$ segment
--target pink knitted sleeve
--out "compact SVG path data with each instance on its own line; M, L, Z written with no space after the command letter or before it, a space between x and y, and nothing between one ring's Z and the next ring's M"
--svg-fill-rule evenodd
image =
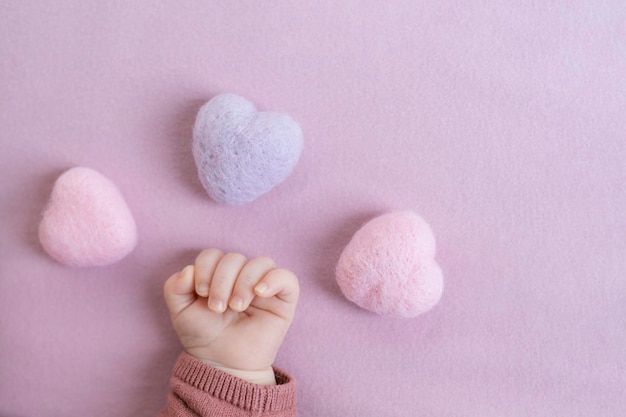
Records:
M241 417L256 416L289 417L296 416L296 391L295 382L289 375L278 369L274 368L277 386L266 386L253 384L223 372L208 365L183 352L179 357L174 367L171 379L172 392L168 395L167 407L160 413L160 417Z

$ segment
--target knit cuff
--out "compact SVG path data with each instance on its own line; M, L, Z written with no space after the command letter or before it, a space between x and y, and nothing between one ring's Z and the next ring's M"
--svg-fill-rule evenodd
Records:
M251 383L210 366L183 351L174 366L173 375L188 384L212 396L244 410L256 412L278 412L295 409L296 401L296 388L294 379L283 371L273 367L277 385L259 385Z

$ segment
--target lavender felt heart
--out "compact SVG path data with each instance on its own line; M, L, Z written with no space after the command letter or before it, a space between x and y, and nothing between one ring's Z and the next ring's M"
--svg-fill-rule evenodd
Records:
M213 200L228 204L239 205L251 202L280 183L290 174L297 163L303 147L302 132L298 124L285 114L265 112L259 112L252 103L242 97L232 94L221 94L208 101L198 112L193 131L193 153L202 185Z

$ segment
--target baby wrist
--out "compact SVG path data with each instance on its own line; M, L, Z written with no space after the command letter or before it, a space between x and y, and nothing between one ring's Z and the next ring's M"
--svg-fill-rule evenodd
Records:
M245 381L248 382L259 385L276 385L276 379L274 371L272 367L265 369L252 371L230 368L222 365L218 363L207 360L199 359L204 363L223 372L227 373Z

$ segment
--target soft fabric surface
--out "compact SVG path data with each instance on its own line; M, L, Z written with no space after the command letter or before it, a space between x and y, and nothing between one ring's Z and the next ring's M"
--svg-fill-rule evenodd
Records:
M379 314L403 317L413 317L428 311L439 302L443 289L442 271L435 261L435 239L429 225L418 214L411 212L392 212L373 219L359 229L343 251L338 263L336 271L337 282L343 294L349 299L361 307Z
M193 130L193 153L201 182L210 197L219 202L238 205L250 202L270 190L285 179L291 172L299 159L303 144L302 130L287 114L278 113L258 112L252 103L242 97L232 94L220 94L212 99L199 110Z
M626 14L622 0L500 1L373 1L369 0L262 2L190 0L174 1L3 0L0 4L0 345L0 416L154 416L165 403L171 371L180 350L162 299L162 285L169 275L192 262L200 249L214 246L251 255L267 255L299 275L302 290L298 313L275 364L297 380L300 417L462 417L626 416L626 187L626 82ZM226 91L245 97L262 111L285 111L301 124L304 140L303 154L291 175L277 187L243 207L213 203L199 181L191 151L194 120L203 103ZM380 316L359 308L343 296L333 273L343 250L363 223L392 210L414 210L428 221L438 242L436 259L446 280L443 298L430 312L406 321ZM54 183L61 173L74 166L90 166L112 181L122 193L136 220L140 239L135 250L119 262L103 268L69 268L50 259L38 243L38 224Z
M195 417L199 416L224 417L248 417L252 415L278 417L293 417L297 414L296 403L297 399L296 384L292 377L279 369L275 368L276 385L264 385L252 384L204 363L183 351L177 360L172 373L171 384L171 392L168 396L167 406L159 413L159 417Z
M128 206L116 186L104 176L92 169L84 167L75 167L62 174L55 182L50 199L39 227L39 238L43 248L51 257L64 264L77 267L109 265L120 260L133 250L137 243L137 230L135 221Z

